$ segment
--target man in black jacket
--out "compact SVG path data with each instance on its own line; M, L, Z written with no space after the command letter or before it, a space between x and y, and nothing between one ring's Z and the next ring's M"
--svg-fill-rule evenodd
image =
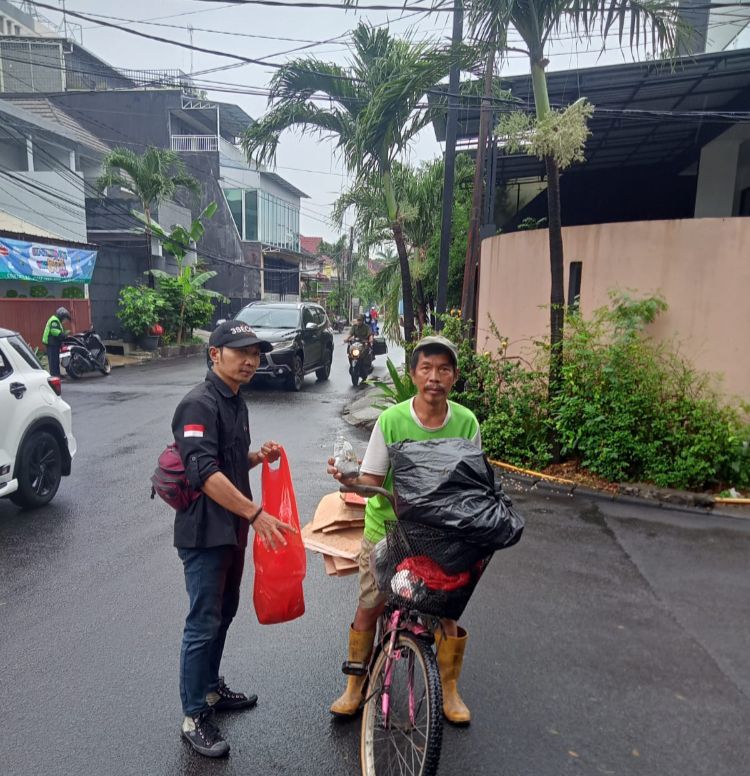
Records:
M279 444L268 441L256 452L248 452L251 442L247 407L238 389L251 380L260 363L260 353L270 351L271 344L258 338L247 324L230 320L217 327L209 339L209 352L213 365L204 382L190 391L177 406L171 427L192 488L203 492L187 509L176 512L173 540L183 564L190 607L184 629L180 661L180 688L184 717L181 734L197 752L213 758L228 754L229 745L212 721L213 711L230 711L253 707L258 696L231 691L218 674L229 625L237 612L246 545L250 525L271 549L286 543L283 533L295 530L264 511L253 499L247 471L264 460L275 461L279 456Z

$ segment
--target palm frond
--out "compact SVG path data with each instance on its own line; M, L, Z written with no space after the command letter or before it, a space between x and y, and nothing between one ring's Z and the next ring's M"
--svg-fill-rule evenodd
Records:
M287 129L296 128L303 134L315 133L336 138L339 146L346 142L351 133L351 124L343 112L323 109L315 105L304 102L284 102L273 108L259 121L249 127L245 132L241 140L241 145L248 158L262 164L274 161L281 134Z

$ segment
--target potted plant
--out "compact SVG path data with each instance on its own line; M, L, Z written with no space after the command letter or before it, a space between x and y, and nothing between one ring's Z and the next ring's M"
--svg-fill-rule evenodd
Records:
M133 335L140 346L148 350L153 350L157 348L163 330L159 323L160 314L164 303L157 291L144 285L126 286L120 290L118 317L124 328ZM157 325L161 330L161 334L152 333Z

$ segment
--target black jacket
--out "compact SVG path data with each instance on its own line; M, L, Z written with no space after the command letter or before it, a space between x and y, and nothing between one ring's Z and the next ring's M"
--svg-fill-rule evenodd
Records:
M239 393L235 395L227 385L211 371L207 372L205 381L191 390L178 405L172 421L172 430L191 485L197 491L211 474L220 471L248 498L252 499L248 475L249 465L248 456L251 439L247 406ZM202 493L186 510L175 512L174 545L179 548L204 548L226 545L246 547L249 528L248 521L230 512Z

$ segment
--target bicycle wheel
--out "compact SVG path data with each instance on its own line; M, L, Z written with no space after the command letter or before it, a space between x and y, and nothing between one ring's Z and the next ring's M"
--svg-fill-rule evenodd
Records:
M361 764L363 776L435 776L439 762L442 738L442 693L439 673L434 654L429 646L411 634L401 633L398 638L390 660L385 647L377 657L372 670L367 695L362 714L361 745ZM388 672L390 676L389 693L383 694L388 684Z

